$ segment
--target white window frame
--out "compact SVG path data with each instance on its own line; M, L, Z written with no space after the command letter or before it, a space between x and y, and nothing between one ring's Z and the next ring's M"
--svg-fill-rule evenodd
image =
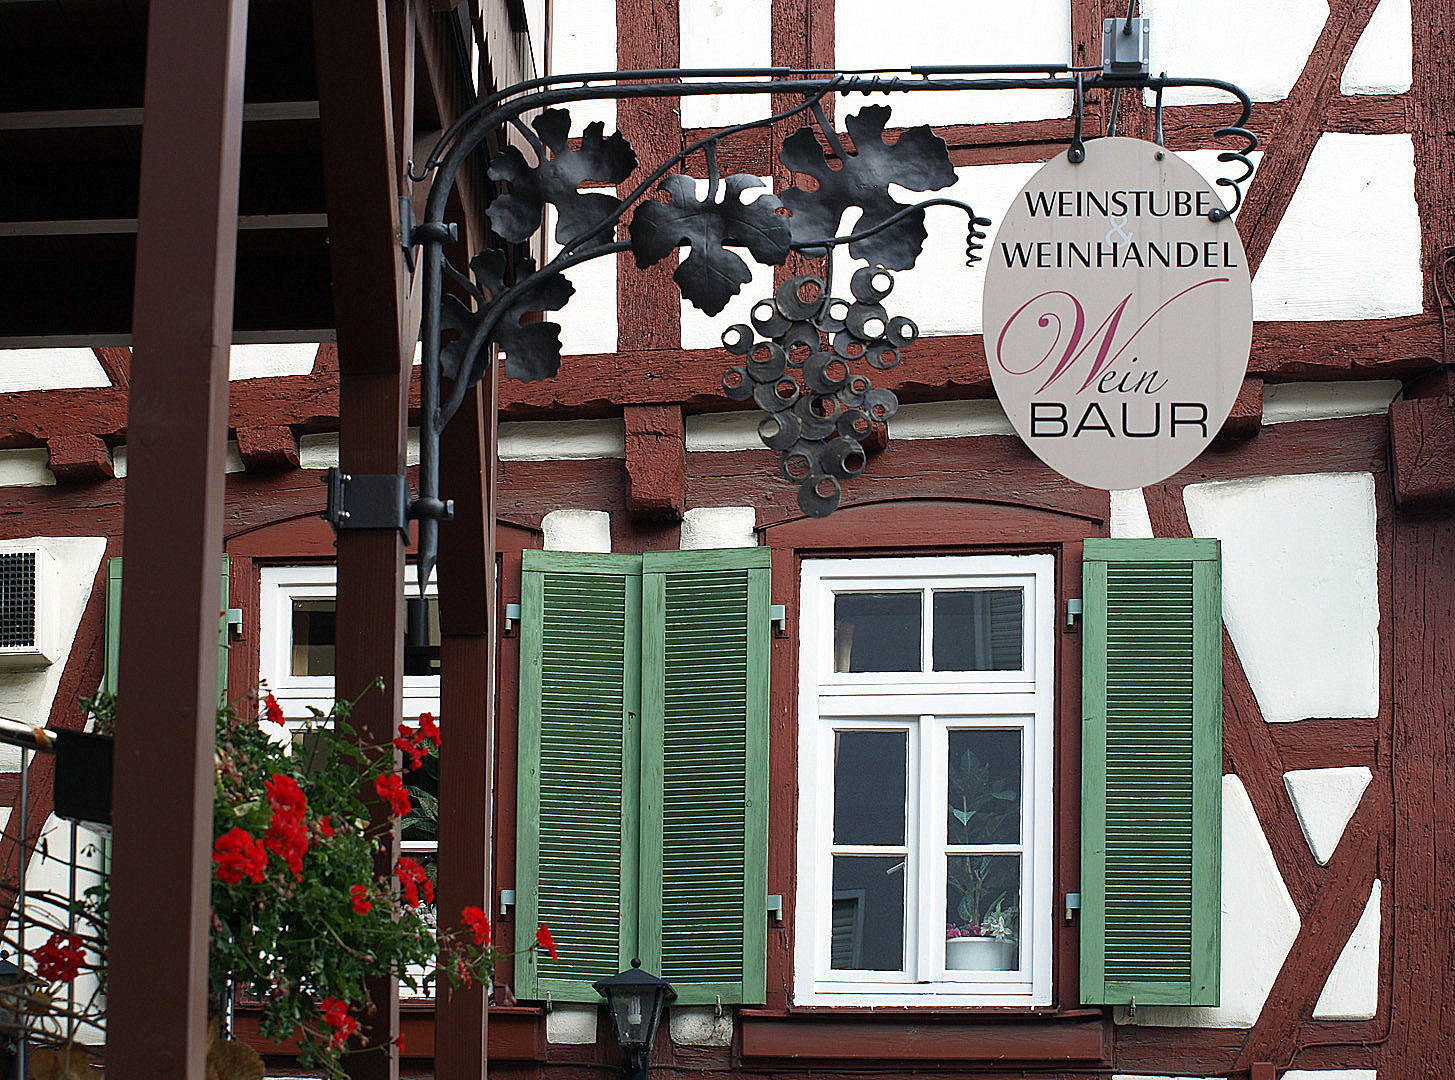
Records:
M1051 1004L1053 912L1054 638L1055 557L1047 554L803 560L801 581L798 865L793 1000L800 1005L1042 1006ZM969 728L1022 728L1022 846L1022 857L1021 963L1018 972L946 970L941 932L944 925L946 842L944 834L949 731ZM908 731L905 971L831 971L832 856L855 850L832 846L834 732L884 729ZM840 673L833 670L835 591L892 591L1008 587L1025 589L1023 667L1021 672ZM927 594L922 609L922 656L930 658L930 602Z
M262 566L260 573L260 680L274 695L291 723L308 719L310 706L327 712L335 702L334 676L295 676L291 674L292 602L296 599L334 599L336 595L336 565L295 566ZM439 716L439 676L404 676L403 681L403 716L409 720L424 711ZM405 599L416 599L421 594L413 575L406 575ZM425 597L437 596L436 584L431 579Z

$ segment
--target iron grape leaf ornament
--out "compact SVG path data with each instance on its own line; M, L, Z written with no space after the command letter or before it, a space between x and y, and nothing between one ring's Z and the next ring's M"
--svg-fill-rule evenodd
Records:
M504 370L508 377L522 381L537 381L555 376L561 365L560 326L544 320L522 326L521 319L534 313L561 310L574 293L574 286L562 275L556 272L527 288L502 311L489 338L504 352ZM460 336L441 347L440 355L441 371L452 380L459 380L467 342L479 321L480 313L470 311L453 295L445 295L441 305L441 332L454 331ZM506 261L504 253L491 249L476 255L470 263L477 285L493 300L506 292L505 275ZM536 271L533 260L524 257L516 265L516 281L523 281ZM489 310L489 303L482 305L482 310Z
M750 266L728 246L745 247L760 264L781 265L789 254L792 236L788 219L780 213L782 202L769 192L750 202L742 202L742 192L765 185L756 177L742 173L725 177L724 200L698 199L695 180L683 174L668 175L659 189L671 197L668 203L652 200L641 203L630 224L630 238L638 269L650 267L685 242L691 253L683 259L673 275L684 298L708 315L717 315L751 278Z
M564 247L586 240L611 240L618 200L614 195L578 191L582 183L619 184L630 175L637 165L636 153L619 131L604 139L604 124L598 121L587 125L577 150L570 149L570 115L566 110L549 109L532 122L541 144L536 147L540 159L535 166L529 165L517 147L507 147L491 161L487 175L493 180L510 182L512 191L493 200L487 212L494 232L508 242L523 243L541 226L546 202L557 207L556 241Z
M957 180L945 142L926 125L906 129L892 145L884 140L884 130L892 110L887 106L867 106L844 121L856 152L843 154L839 169L831 167L814 131L807 126L787 137L779 158L790 170L813 177L819 186L813 191L790 186L781 198L793 215L790 221L795 245L837 235L842 216L850 206L859 206L863 212L852 231L860 233L904 211L906 206L889 196L890 184L921 192L947 187ZM927 237L922 208L876 234L849 243L851 257L893 270L912 269ZM823 249L805 249L807 254L824 254Z

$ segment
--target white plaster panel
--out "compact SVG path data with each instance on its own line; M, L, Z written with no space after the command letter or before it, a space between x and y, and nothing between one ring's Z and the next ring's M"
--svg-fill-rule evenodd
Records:
M1143 489L1110 490L1110 536L1114 538L1153 538L1153 533Z
M1421 313L1423 305L1420 226L1414 195L1413 143L1410 134L1378 135L1324 133L1316 143L1300 183L1274 235L1252 286L1255 320L1307 320L1385 318ZM1359 223L1376 223L1378 227L1361 227Z
M1288 422L1383 414L1403 386L1398 380L1360 380L1351 382L1270 383L1264 384L1262 425L1269 425Z
M26 890L33 895L47 893L59 896L71 896L71 862L76 864L75 896L102 882L103 854L98 835L50 815L41 831L41 840L27 867L25 881ZM27 914L25 948L31 951L43 945L54 931L68 927L67 914L51 904L41 901L32 903ZM84 972L71 982L78 1008L101 992L97 974ZM78 1026L76 1041L93 1046L105 1043L105 1032L92 1024ZM64 1027L58 1020L41 1020L43 1028L56 1034L64 1034ZM19 927L13 918L7 927L6 939L16 941ZM85 962L95 964L98 958L95 950L88 944L85 949ZM98 996L96 1004L104 1008L104 999Z
M892 440L930 439L990 435L1014 435L1014 431L999 402L994 399L969 400L910 404L902 406L888 422L888 432Z
M234 380L305 375L312 372L319 347L318 343L300 343L234 344L230 349L229 379Z
M678 1045L727 1047L731 1045L733 1032L733 1018L727 1011L721 1016L716 1016L716 1009L711 1006L673 1006L669 1015L669 1030L672 1041Z
M1219 1007L1138 1006L1133 1018L1125 1007L1116 1008L1115 1022L1150 1026L1225 1027L1249 1027L1255 1022L1299 931L1301 922L1242 782L1234 775L1223 776L1222 909L1222 938Z
M553 74L608 72L616 69L616 0L573 0L568 4L555 4L551 26L549 71ZM616 128L616 106L612 99L571 103L568 107L573 120L571 134L578 137L590 122L601 120L608 135Z
M598 1010L594 1005L564 1003L555 1005L546 1015L546 1032L547 1042L552 1044L581 1045L596 1043Z
M680 0L680 59L682 67L766 67L771 65L771 0ZM681 99L682 124L686 128L722 127L771 116L770 94L689 96Z
M576 290L564 309L546 313L546 319L560 326L562 356L614 352L617 347L618 328L617 315L617 259L613 256L602 256L583 262L563 272ZM544 217L544 233L546 238L547 262L559 253L560 247L555 238L556 214L548 205ZM604 194L616 195L616 188L589 189Z
M890 315L906 315L916 322L922 335L974 334L982 331L982 303L986 258L967 268L965 251L966 219L963 211L944 206L927 209L924 222L929 235L914 269L896 272L893 290L884 303ZM974 207L976 214L992 220L984 256L1004 215L1021 188L1040 167L1040 162L959 167L955 184L932 194L964 201ZM834 294L847 297L850 276L862 263L849 257L846 245L834 249ZM893 185L889 191L899 202L912 203L925 196ZM859 211L851 210L840 227L842 235L851 232ZM914 361L911 348L907 363Z
M1266 721L1276 723L1323 717L1373 717L1378 715L1378 635L1379 619L1373 476L1367 472L1266 477L1188 485L1183 492L1193 535L1222 540L1223 617Z
M681 550L750 547L759 545L755 529L757 512L751 507L705 507L686 510L681 526L679 546Z
M544 550L604 553L611 552L610 517L607 512L571 509L548 512L542 519L543 545Z
M1335 1070L1292 1070L1282 1074L1282 1080L1376 1080L1377 1075L1375 1070L1354 1069L1339 1069Z
M57 479L48 467L49 457L47 450L43 447L12 450L0 450L0 487L15 486L54 486Z
M1340 89L1346 95L1403 93L1412 87L1412 25L1410 0L1380 0L1343 71Z
M53 557L55 571L51 580L55 592L48 603L58 629L59 655L54 664L35 670L9 670L0 672L0 715L33 727L45 727L48 721L58 686L70 655L81 617L91 593L106 546L104 537L45 537L0 541L0 552L22 550L39 544ZM0 747L0 772L14 772L19 770L21 750L5 744Z
M337 432L323 432L299 437L300 469L325 469L339 465L339 437ZM419 429L411 427L407 430L406 445L406 466L418 465L420 458L420 442ZM230 452L236 445L230 443Z
M890 10L877 0L837 0L835 11L835 55L838 66L848 69L906 69L913 65L1067 63L1070 58L1070 5L1063 0L1022 0L1013 11L963 0L898 0ZM925 124L964 124L1068 116L1073 108L1071 91L1029 90L928 92L893 95L886 100L893 110L890 128ZM838 100L834 117L841 128L844 113L856 111L862 98Z
M1381 882L1376 879L1363 912L1330 974L1313 1012L1314 1019L1355 1020L1373 1019L1376 1014L1378 1004L1381 915Z
M526 421L501 423L498 429L498 455L501 460L579 460L599 458L625 458L624 422L618 418L597 420L547 421Z
M73 388L108 387L110 383L93 350L79 347L0 349L0 392L7 393L22 391Z
M684 429L685 448L689 452L713 452L754 450L765 449L758 435L759 413L725 412L685 416Z
M1215 4L1196 4L1181 0L1141 0L1140 14L1151 19L1150 66L1153 72L1208 75L1240 85L1255 101L1275 101L1285 98L1298 78L1330 12L1326 0L1220 0ZM1164 105L1232 101L1226 92L1194 87L1165 90ZM1249 43L1250 28L1256 28L1257 41Z
M1284 774L1284 783L1304 835L1318 863L1325 866L1331 857L1349 821L1372 778L1370 768L1360 767L1327 768L1291 771Z
M246 467L240 453L240 449L236 440L230 440L226 445L224 462L225 472L230 473L244 472ZM123 444L112 448L113 470L116 478L125 478L128 473L128 448ZM337 436L333 434L333 464L337 464Z

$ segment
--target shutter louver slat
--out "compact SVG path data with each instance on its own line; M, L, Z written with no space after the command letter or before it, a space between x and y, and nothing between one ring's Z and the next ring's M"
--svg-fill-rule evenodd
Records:
M1100 541L1085 544L1084 714L1082 1000L1105 1003L1217 1004L1218 976L1220 806L1216 800L1221 763L1221 622L1217 607L1217 545L1209 540Z

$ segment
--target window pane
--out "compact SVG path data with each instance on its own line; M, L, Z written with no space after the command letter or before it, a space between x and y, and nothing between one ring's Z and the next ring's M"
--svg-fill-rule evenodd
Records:
M1021 840L1021 731L1017 728L952 730L949 735L947 840L949 844L1016 844Z
M837 856L833 858L831 968L838 970L902 971L904 967L905 882L905 860L903 856L880 857L857 857Z
M292 604L292 633L290 674L294 676L334 676L336 633L335 617L336 605L335 599L293 599ZM437 599L422 599L405 600L404 674L408 676L437 676L439 672L439 653L440 637Z
M946 968L957 970L1015 970L1019 967L1020 889L1021 855L950 855L947 869Z
M922 671L921 643L922 595L919 591L893 592L836 593L834 612L834 671L839 672Z
M1024 590L1017 588L936 591L933 596L932 649L934 671L1017 671L1023 669L1023 620Z
M848 845L904 845L905 837L908 733L904 731L852 731L835 733L833 843Z

